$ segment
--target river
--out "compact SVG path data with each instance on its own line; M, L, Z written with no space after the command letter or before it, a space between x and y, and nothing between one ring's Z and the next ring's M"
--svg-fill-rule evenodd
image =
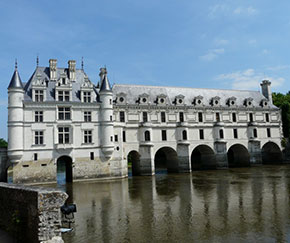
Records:
M131 177L112 181L80 182L59 186L70 195L70 201L76 203L77 211L75 218L74 230L70 233L62 234L65 242L75 243L90 242L245 242L290 242L290 207L289 203L290 189L290 165L283 165L279 166L265 166L224 170L204 171L197 171L187 174L171 174L161 173L154 176Z

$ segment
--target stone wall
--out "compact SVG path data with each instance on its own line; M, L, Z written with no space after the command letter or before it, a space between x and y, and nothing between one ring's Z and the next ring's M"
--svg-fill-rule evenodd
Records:
M48 188L26 187L28 186L10 184L4 183L0 183L0 227L22 242L28 242L32 243L37 242L51 242L52 239L58 239L62 242L60 229L61 225L61 217L60 208L65 202L68 197L66 193Z
M0 182L7 182L7 175L8 161L7 152L7 148L0 148Z

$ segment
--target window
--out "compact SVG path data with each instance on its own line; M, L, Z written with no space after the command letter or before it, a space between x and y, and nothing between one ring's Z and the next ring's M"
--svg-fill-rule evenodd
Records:
M143 112L143 122L148 122L148 113L147 112Z
M202 112L199 112L198 115L198 120L199 122L203 122L203 116Z
M233 132L234 138L238 138L238 133L237 129L233 129Z
M204 139L204 130L202 129L200 129L199 132L200 139Z
M269 113L266 113L265 116L266 122L269 122Z
M35 111L35 122L43 122L43 111Z
M92 131L90 130L84 130L84 143L87 144L92 143Z
M91 122L91 111L84 111L84 121L87 122Z
M44 91L42 90L35 90L35 101L38 102L43 102L44 100Z
M184 114L185 113L181 112L179 114L179 120L180 122L184 122Z
M162 131L162 141L166 141L167 139L167 135L166 130L162 130L161 133Z
M257 129L253 129L253 137L256 138L258 137L257 133Z
M165 112L161 112L161 122L166 122L166 116Z
M35 131L35 145L42 145L44 140L43 139L43 131Z
M90 152L90 159L93 160L94 160L94 152Z
M91 101L91 92L83 92L83 102L90 103ZM111 101L110 99L110 103L111 105Z
M36 153L34 153L34 161L37 161L38 159L38 154Z
M59 107L58 110L58 116L59 120L70 120L71 118L71 112L70 107Z
M110 121L114 120L113 119L112 115L110 115Z
M223 139L224 137L224 133L222 129L219 130L219 135L220 139Z
M58 130L58 143L61 144L69 144L70 142L70 131L69 127L59 127Z
M267 137L271 137L271 132L270 128L267 128Z
M249 113L249 121L252 122L253 122L253 113Z
M235 122L237 121L236 117L236 113L232 113L232 121Z
M111 142L113 142L113 136L111 136L110 139Z
M144 137L145 135L145 141L150 141L150 132L149 131L145 131Z
M113 136L115 137L115 142L118 142L118 135Z
M187 140L187 131L185 130L183 130L182 134L182 138L183 140Z
M220 122L220 113L216 113L216 122Z
M58 91L58 100L61 101L70 101L70 95L69 91Z
M123 141L124 142L126 142L126 132L124 130L122 133L123 137L122 135Z
M119 116L120 114L120 122L125 122L125 112L124 111L120 111Z
M66 83L66 79L64 78L62 78L62 84L65 85Z

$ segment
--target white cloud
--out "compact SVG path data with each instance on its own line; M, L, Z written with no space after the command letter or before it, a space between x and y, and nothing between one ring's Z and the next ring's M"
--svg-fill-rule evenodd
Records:
M247 90L256 89L259 87L259 83L263 80L266 79L271 81L272 85L272 87L276 87L280 86L284 83L285 79L282 77L276 77L266 76L263 74L254 70L255 69L246 69L248 70L232 72L232 73L218 75L215 80L222 80L228 82L228 84L230 84L233 89L240 89Z
M233 10L233 14L238 15L245 15L249 16L251 15L255 15L259 12L256 9L251 6L247 7L237 7L237 8Z
M251 6L246 7L240 6L235 8L231 6L224 4L217 4L210 7L209 10L208 16L211 18L214 18L218 16L219 15L226 15L243 16L252 16L258 14L258 10Z
M216 38L214 41L214 44L217 46L223 46L229 44L229 40Z
M219 55L224 53L225 52L224 48L220 48L218 49L212 49L208 51L205 55L201 56L200 57L201 60L206 61L211 61L217 58L218 56Z
M217 15L218 14L226 12L228 12L230 8L229 7L228 5L222 4L217 4L215 5L210 7L208 16L211 18L215 18Z

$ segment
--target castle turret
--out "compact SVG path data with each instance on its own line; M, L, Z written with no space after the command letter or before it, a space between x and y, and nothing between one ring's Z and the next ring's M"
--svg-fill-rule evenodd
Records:
M260 83L262 90L262 94L268 99L271 104L272 104L272 97L271 86L271 82L268 80L263 80L261 84Z
M23 106L24 92L23 85L20 78L17 68L17 62L16 64L14 73L8 87L8 154L9 158L12 163L16 163L20 161L22 157L23 153Z
M100 90L99 92L101 104L100 112L101 130L101 147L102 151L106 158L110 158L114 150L114 145L113 141L114 131L112 118L113 116L113 93L109 81L107 77L107 72L106 68L101 68L100 71Z

